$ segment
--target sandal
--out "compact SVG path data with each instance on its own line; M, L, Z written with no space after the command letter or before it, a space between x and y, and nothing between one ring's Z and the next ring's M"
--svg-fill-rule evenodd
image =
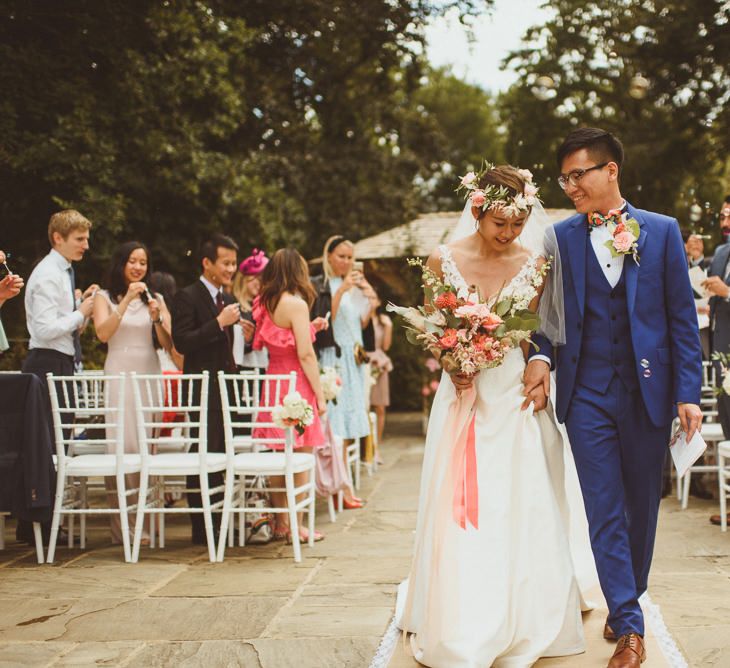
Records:
M272 540L285 540L291 534L287 525L283 525L281 526L277 526L272 529Z
M325 539L325 535L315 530L314 535L314 542L319 542ZM300 543L308 543L308 534L304 535L301 531L299 535ZM290 532L288 532L286 537L286 541L288 545L292 545L292 537Z

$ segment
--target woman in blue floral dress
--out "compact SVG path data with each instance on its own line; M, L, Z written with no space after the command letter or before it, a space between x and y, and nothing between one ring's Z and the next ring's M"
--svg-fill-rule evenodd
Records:
M331 335L318 336L318 344L320 367L335 367L342 380L343 387L336 404L329 402L327 414L332 430L336 436L345 439L356 439L368 436L370 431L367 409L368 403L365 386L364 364L356 362L356 349L362 349L362 328L369 322L376 294L360 270L353 270L354 254L353 244L344 237L338 235L329 239L325 245L323 260L324 276L314 282L321 299L329 300L331 321Z

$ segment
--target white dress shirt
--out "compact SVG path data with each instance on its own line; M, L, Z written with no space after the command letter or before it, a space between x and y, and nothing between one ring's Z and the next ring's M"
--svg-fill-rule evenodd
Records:
M208 290L214 303L216 303L216 300L219 293L222 293L222 288L218 288L209 281L201 274L200 280Z
M24 301L26 313L27 327L30 334L29 348L52 349L65 354L74 356L73 332L84 324L84 315L75 308L75 301L72 294L72 287L70 271L71 263L53 248L46 257L35 267L27 282Z
M606 278L611 287L614 288L619 282L623 268L625 256L623 254L613 258L610 249L606 247L605 243L613 238L606 224L593 228L590 234L590 240L597 259Z

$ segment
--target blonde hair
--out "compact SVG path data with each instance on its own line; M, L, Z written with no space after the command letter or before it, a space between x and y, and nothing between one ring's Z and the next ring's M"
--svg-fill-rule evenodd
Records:
M336 277L329 262L328 257L330 253L329 249L331 244L337 239L341 239L341 240L336 247L343 244L348 246L353 252L353 260L354 258L354 244L350 241L340 235L333 235L327 239L324 245L322 260L323 272L326 279Z
M71 232L77 230L87 231L92 227L92 223L77 210L69 209L55 213L51 216L48 227L48 236L51 246L54 246L53 233L59 233L65 241Z
M261 274L249 275L245 275L239 272L237 272L234 277L232 292L234 296L241 306L248 310L250 310L252 306L252 302L247 293L247 285L254 279L261 279Z

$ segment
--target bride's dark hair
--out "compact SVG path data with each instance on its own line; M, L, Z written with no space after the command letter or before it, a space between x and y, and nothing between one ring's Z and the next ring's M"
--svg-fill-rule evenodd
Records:
M526 182L523 176L519 173L518 169L510 165L497 165L483 174L478 183L480 189L488 185L501 186L507 188L511 197L515 197L518 194L524 194Z
M507 189L510 197L513 198L519 194L524 194L525 187L527 182L524 177L520 174L518 169L510 165L499 165L490 169L482 174L478 182L478 187L483 189L489 186L503 187ZM487 211L483 210L479 214L476 220L477 225Z

